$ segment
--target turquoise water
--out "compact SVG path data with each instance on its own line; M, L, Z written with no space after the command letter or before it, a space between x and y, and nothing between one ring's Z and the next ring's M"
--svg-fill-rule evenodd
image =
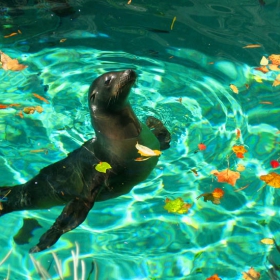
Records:
M33 7L31 2L22 1L21 5L1 9L1 19L0 50L29 67L21 71L0 71L1 104L19 103L20 106L0 110L0 186L23 183L38 173L40 169L63 158L93 136L87 105L87 89L93 79L105 72L133 68L139 76L130 98L132 106L141 120L148 114L161 119L172 133L171 149L164 151L157 166L146 181L138 185L128 194L118 198L96 204L82 225L65 235L49 250L30 256L27 251L38 242L39 237L52 225L63 208L57 207L48 210L15 212L1 217L0 259L0 279L19 279L134 279L206 279L216 273L223 279L242 279L242 273L252 267L261 274L261 279L279 279L273 274L273 265L280 265L280 254L274 246L260 243L263 238L271 238L280 244L279 189L264 185L259 176L274 172L280 174L279 168L272 168L270 161L280 159L279 142L280 86L272 86L279 72L271 71L265 74L256 70L262 57L278 52L279 1L268 2L264 5L258 1L228 2L223 6L217 1L179 1L171 7L168 1L144 1L127 4L122 1L78 1L70 3L76 13L61 17L53 12L54 6L47 1L42 1ZM43 227L35 230L29 244L17 245L13 239L23 223L23 218L35 218ZM234 187L226 183L219 183L211 171L228 169L236 171L239 163L245 167ZM192 205L186 214L169 213L164 208L166 198L172 199L181 198ZM225 194L218 205L197 196L212 192L216 188L221 188ZM25 114L22 119L18 114L23 107L42 105L43 113ZM237 158L231 149L235 145L244 145L248 151L243 158ZM38 266L44 267L49 276L39 276ZM55 255L61 262L61 276L56 266ZM8 38L2 37L20 29L21 33ZM239 88L238 95L229 88L230 83ZM249 44L261 44L259 48L242 48ZM199 143L206 144L206 150L198 151ZM43 96L49 103L36 98L33 93ZM73 263L77 258L78 267L73 269ZM171 31L171 24L175 15L176 20ZM241 130L241 136L237 138L237 129ZM7 7L4 0L1 7ZM1 262L8 253L8 258Z

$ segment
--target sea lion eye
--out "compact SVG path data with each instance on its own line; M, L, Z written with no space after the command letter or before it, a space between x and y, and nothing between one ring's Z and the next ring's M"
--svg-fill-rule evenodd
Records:
M111 77L106 77L104 84L107 86L109 85L112 79Z

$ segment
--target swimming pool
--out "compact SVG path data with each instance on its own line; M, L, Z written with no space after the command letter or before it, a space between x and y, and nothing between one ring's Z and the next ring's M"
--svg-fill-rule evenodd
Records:
M163 152L157 166L147 180L133 188L129 194L107 201L96 203L85 222L76 229L66 234L49 250L30 256L28 251L51 225L63 208L57 207L46 210L14 212L0 218L2 231L0 261L9 253L8 258L0 265L0 278L19 279L49 279L37 272L39 264L54 279L206 279L216 274L222 279L243 279L242 272L248 272L251 267L261 274L261 279L278 279L277 270L280 263L279 240L279 186L271 181L267 184L259 177L273 172L279 175L279 118L280 108L277 64L270 56L278 53L278 33L279 17L276 12L279 1L242 2L232 1L222 4L218 1L178 1L172 5L167 1L133 1L129 4L125 1L43 1L36 1L1 1L1 33L0 50L28 67L20 71L7 71L0 69L1 104L20 104L0 109L0 158L1 186L23 183L37 174L40 169L59 160L94 136L90 122L87 101L87 91L90 84L97 76L109 71L134 69L139 77L130 98L134 110L142 121L146 115L152 115L162 120L172 134L171 148ZM17 245L13 238L22 226L24 218L35 218L43 228L36 228L28 244ZM179 198L191 205L187 213L173 213L169 203ZM21 112L27 106L41 106L43 113L26 114ZM236 182L230 180L229 170L238 173ZM61 262L61 274L57 269L55 255ZM232 150L234 146L244 147L241 154ZM78 268L72 268L77 258ZM217 198L216 189L222 190Z

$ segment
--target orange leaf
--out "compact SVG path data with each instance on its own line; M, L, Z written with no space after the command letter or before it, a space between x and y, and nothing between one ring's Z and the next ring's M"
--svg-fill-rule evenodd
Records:
M268 57L269 59L272 63L272 64L276 65L280 65L280 55L273 54Z
M206 145L202 143L198 144L199 151L200 150L206 150Z
M240 177L240 173L238 172L232 171L229 169L225 169L225 170L218 172L220 171L216 170L211 171L211 174L215 175L217 178L219 183L220 182L224 182L229 184L233 186L235 186L237 179L241 178Z
M49 103L49 101L43 97L35 93L32 93L34 97L35 97L45 102L45 103Z
M280 68L277 67L280 65L270 64L269 65L270 70L275 71L280 71Z
M247 151L244 147L245 146L239 145L234 145L232 148L233 152L235 153L238 158L244 158L244 153L248 152Z
M219 188L215 188L212 193L215 198L222 198L224 195L224 191L223 190Z
M255 68L254 69L262 72L265 73L269 72L269 70L266 66L263 66Z
M262 175L260 176L260 180L264 181L266 184L272 187L276 188L280 188L280 174L274 173L276 172L272 172L266 175Z
M243 279L248 280L256 280L260 279L260 275L261 276L259 272L255 271L253 267L251 267L248 272L242 272L243 276Z
M0 104L0 109L5 109L9 107L8 105Z
M0 51L0 60L2 64L2 68L5 70L18 71L20 71L26 68L28 66L19 63L17 59L13 59L9 57L9 56L4 53Z
M211 276L206 279L207 280L221 280L221 278L218 278L220 277L216 274L215 274Z
M4 36L4 38L8 38L19 34L15 32L13 33L12 33L8 35Z
M239 139L241 135L241 133L240 129L237 128L236 131L236 138Z

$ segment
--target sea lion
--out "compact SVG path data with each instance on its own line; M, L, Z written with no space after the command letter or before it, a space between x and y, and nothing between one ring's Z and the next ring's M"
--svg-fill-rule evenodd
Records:
M146 179L158 162L158 156L153 156L144 161L134 160L140 157L136 147L137 143L153 150L160 149L159 140L147 126L139 121L130 104L128 98L131 89L136 79L136 73L132 70L105 73L93 81L89 89L88 101L92 125L95 131L95 138L87 141L79 148L72 152L65 158L40 170L39 174L24 184L8 187L0 187L0 216L14 211L34 209L46 209L54 206L65 205L64 209L50 229L42 235L37 245L30 249L31 253L42 251L57 242L61 235L77 227L84 221L95 202L114 198L127 193L137 184ZM95 167L101 162L109 163L111 167L105 173L97 171Z

